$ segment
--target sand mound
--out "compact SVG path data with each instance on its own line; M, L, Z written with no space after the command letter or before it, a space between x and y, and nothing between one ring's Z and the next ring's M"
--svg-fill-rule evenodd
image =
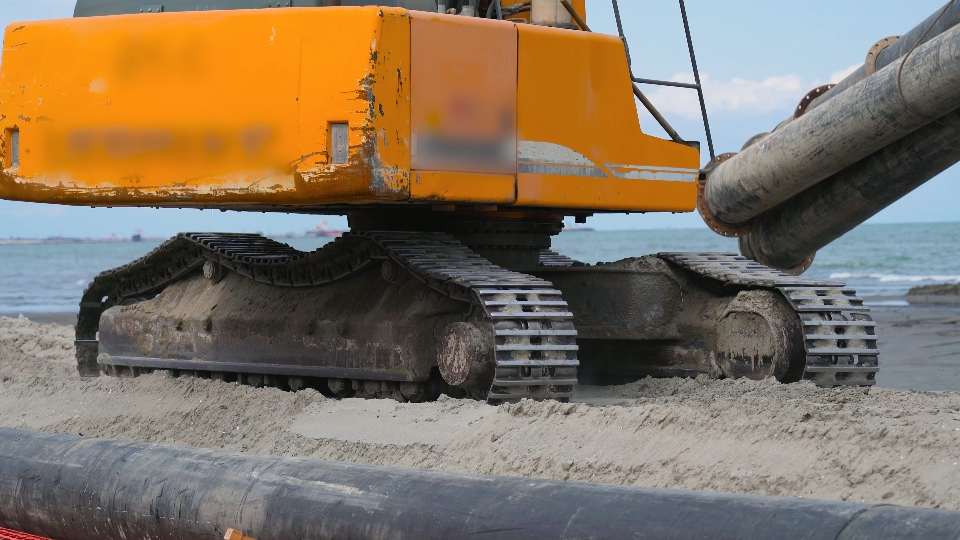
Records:
M911 288L908 293L908 296L960 296L960 283L956 284L935 284L919 286Z
M329 400L313 391L290 393L158 373L138 378L79 381L73 366L72 328L37 324L22 319L0 318L0 426L364 463L659 487L669 487L892 503L960 510L960 393L925 393L874 388L821 390L807 383L786 386L773 382L649 379L623 387L583 387L573 404L525 402L495 407L476 402L448 399L420 406L389 401Z

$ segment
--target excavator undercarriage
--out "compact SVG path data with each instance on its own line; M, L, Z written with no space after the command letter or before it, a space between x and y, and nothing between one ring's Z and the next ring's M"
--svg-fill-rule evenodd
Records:
M786 383L808 378L821 386L871 385L878 370L875 328L861 299L841 284L793 277L729 253L666 253L589 266L540 247L550 224L527 224L523 233L503 233L510 225L468 233L460 232L354 231L312 253L304 253L259 235L184 232L141 259L100 275L85 294L78 329L78 358L83 375L133 376L154 370L294 389L313 387L331 396L389 397L410 402L434 399L442 393L500 401L527 398L569 399L577 383L616 384L648 376L774 377ZM532 251L535 263L506 269L479 255L477 251L521 265ZM487 244L472 249L457 237ZM493 249L493 237L512 248Z

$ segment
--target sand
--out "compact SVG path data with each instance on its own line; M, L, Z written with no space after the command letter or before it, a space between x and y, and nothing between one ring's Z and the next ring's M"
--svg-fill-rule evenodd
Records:
M960 296L960 283L953 284L937 284L925 285L911 288L908 293L908 296Z
M945 390L960 391L960 305L933 305L898 307L872 308L872 315L878 326L881 371L877 378L878 385L889 388L900 389Z
M402 404L385 400L330 400L311 390L293 393L192 378L174 378L163 371L135 379L78 380L73 366L72 327L0 317L0 425L5 427L374 464L633 485L889 503L960 510L960 393L903 391L883 388L821 390L808 383L784 385L775 382L651 379L619 387L583 387L572 404L525 402L495 407L474 401L447 399L427 404Z

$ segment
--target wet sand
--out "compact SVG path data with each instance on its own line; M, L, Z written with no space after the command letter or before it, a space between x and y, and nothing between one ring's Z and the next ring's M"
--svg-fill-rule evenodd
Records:
M956 304L915 304L908 307L887 307L873 308L872 314L878 325L881 370L877 379L878 385L888 388L939 391L947 390L960 391L960 301Z

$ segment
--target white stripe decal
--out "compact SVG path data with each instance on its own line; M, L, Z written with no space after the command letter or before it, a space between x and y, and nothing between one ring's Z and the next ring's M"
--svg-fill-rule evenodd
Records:
M592 167L596 167L595 163L583 155L567 147L555 143L541 142L521 141L518 145L518 156L521 161L540 163L549 163L563 165L574 165Z
M519 172L524 173L586 177L608 178L607 174L597 167L586 167L573 165L542 163L536 163L526 162L521 160L518 166Z
M602 178L610 177L597 164L582 154L562 145L546 142L520 141L518 145L518 172L525 173ZM636 165L604 164L617 179L683 182L697 182L700 170L682 168Z
M604 166L616 168L637 169L660 171L683 172L699 172L698 169L667 167L643 165L629 165L608 163Z
M624 179L694 183L698 181L699 177L699 170L679 168L637 165L604 164L617 178Z
M521 141L518 145L518 172L526 173L586 177L603 178L608 178L607 174L592 161L581 154L567 147L553 143L525 141Z

